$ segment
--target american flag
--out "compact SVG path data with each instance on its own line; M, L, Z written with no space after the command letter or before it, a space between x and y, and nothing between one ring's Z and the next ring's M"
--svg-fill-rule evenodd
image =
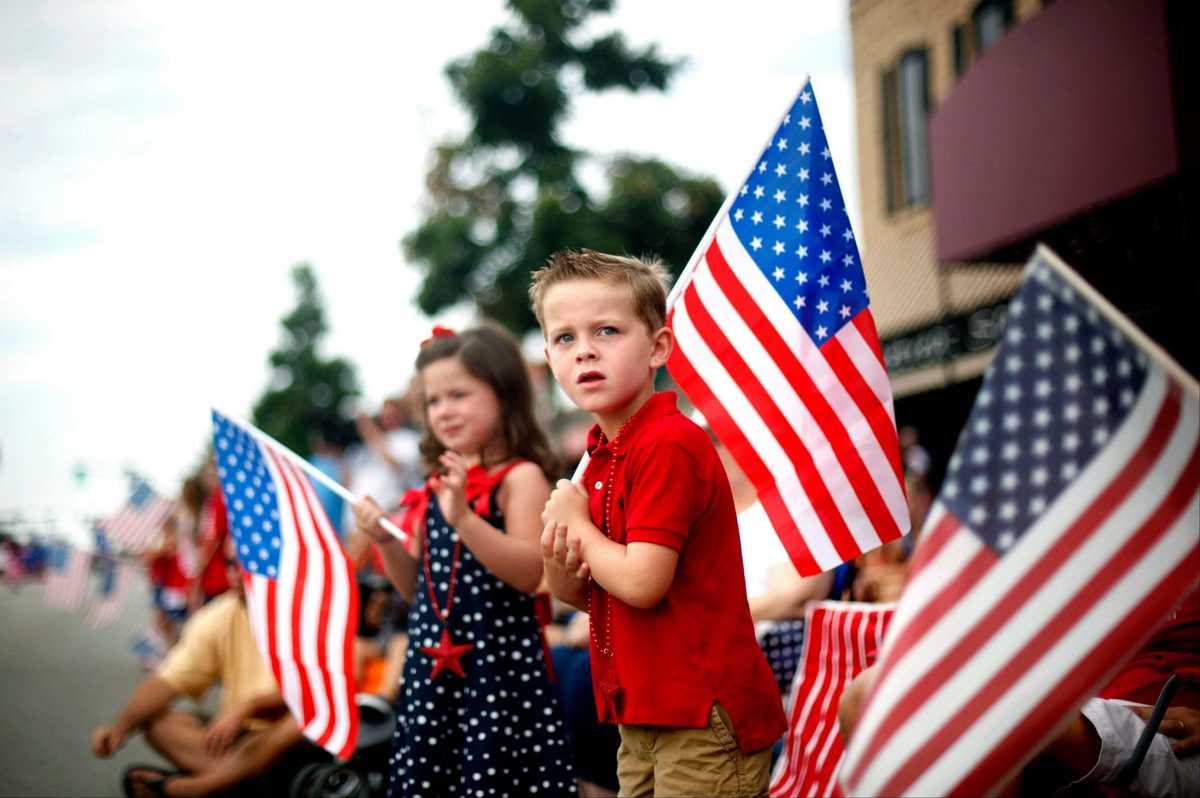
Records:
M910 528L890 388L871 311L862 267L814 96L807 82L750 175L725 213L696 268L670 312L677 345L667 367L751 479L779 537L803 576L826 571L907 532Z
M142 553L155 539L160 533L162 525L175 509L174 503L158 496L144 480L138 480L126 505L113 517L101 522L101 527L111 540L122 546L129 552L136 555Z
M308 479L276 445L267 445L245 428L213 410L213 437L230 528L244 573L246 599L256 643L273 672L286 703L306 737L345 760L354 752L359 720L355 699L354 644L357 631L358 599L354 570Z
M837 775L844 753L838 722L838 702L847 685L861 672L874 663L892 615L894 605L834 601L810 602L807 607L803 651L788 703L788 725L783 744L783 752L772 776L770 790L771 796L825 796L837 793Z
M1200 580L1200 401L1196 384L1173 365L1161 366L1113 320L1118 314L1048 250L1039 247L1010 306L1007 331L982 384L915 555L913 569L883 651L878 679L850 746L842 773L842 786L855 795L981 795L993 793L1040 751L1086 698L1094 694Z
M43 598L45 603L49 606L69 612L77 612L82 606L86 592L92 557L90 552L68 547L56 547L50 550L45 580Z
M133 584L139 571L139 565L133 560L121 559L112 564L104 573L99 590L95 596L85 619L85 623L89 629L97 629L112 623L119 619L125 612Z

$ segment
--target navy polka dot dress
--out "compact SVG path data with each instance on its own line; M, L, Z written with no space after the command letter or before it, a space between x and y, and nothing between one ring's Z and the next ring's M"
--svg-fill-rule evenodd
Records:
M431 682L433 659L419 649L439 645L443 628L432 606L423 566L418 572L415 603L409 618L409 650L398 704L389 796L464 796L491 797L574 794L576 790L565 740L565 727L546 671L533 597L517 591L487 571L464 544L461 549L456 588L447 625L455 645L475 646L460 659L466 678L446 670ZM426 525L432 579L439 606L445 606L457 534L444 519L434 495L428 506ZM503 530L503 516L493 500L488 522Z

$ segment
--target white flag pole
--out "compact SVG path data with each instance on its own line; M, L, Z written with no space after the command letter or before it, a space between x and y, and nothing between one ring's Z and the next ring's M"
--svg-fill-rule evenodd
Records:
M758 161L757 156L744 177L729 193L693 253L668 295L666 302L666 309L669 314L687 286L716 233L718 226L738 197L741 186L745 185L757 169ZM572 478L573 482L580 484L591 456L585 452ZM791 112L792 103L780 116L764 146L764 150L772 144L775 134L782 125L785 117ZM811 75L805 74L801 87L795 98L811 86Z
M293 464L302 469L312 478L318 481L346 501L352 504L357 503L360 499L337 482L322 472L316 467L267 434L237 415L214 408L224 416L242 428L259 441L271 447L276 451L290 460ZM405 543L409 542L410 536L385 517L380 519L380 525L396 538Z

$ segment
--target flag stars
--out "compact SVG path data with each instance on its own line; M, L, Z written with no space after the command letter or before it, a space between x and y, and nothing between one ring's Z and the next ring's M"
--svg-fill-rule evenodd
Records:
M854 235L851 228L847 227L843 234L843 238L848 242L854 239Z
M1015 537L1012 532L1006 531L997 538L997 545L1002 550L1006 550L1010 548L1015 541ZM1006 520L1010 520L1016 513L1015 503L1007 503L1001 509L1001 517ZM1004 512L1011 507L1011 511L1007 516Z
M1039 457L1043 457L1048 454L1051 448L1049 442L1046 438L1042 437L1037 439L1033 442L1032 451L1035 456Z
M773 222L777 229L779 229L785 226L786 222L785 218L781 215L776 215L776 216Z
M802 233L806 232L808 228L808 222L802 218L797 224L796 227L799 232Z
M1035 382L1034 392L1037 397L1042 398L1048 397L1052 391L1051 382L1047 379L1042 379Z
M1093 430L1092 441L1095 445L1100 446L1104 445L1109 440L1109 432L1107 428L1103 427L1098 427Z
M818 303L817 309L819 313L824 313L828 312L828 302L824 300L820 300Z
M816 334L819 339L823 340L828 336L828 332L826 326L819 326L816 331Z
M848 305L844 305L839 309L839 315L844 319L848 319L851 315L851 310Z
M1053 298L1048 294L1042 294L1038 296L1037 301L1038 308L1044 312L1050 310L1053 306Z
M803 271L799 271L796 276L797 282L802 285L808 282L808 273Z
M785 165L781 163L776 167L775 172L777 177L781 177L787 174L787 170Z
M829 279L828 275L822 274L819 279L818 282L821 287L824 288L829 286Z
M1069 423L1073 423L1078 420L1081 414L1081 409L1078 403L1072 402L1066 405L1063 410L1063 419Z
M1072 363L1077 362L1081 354L1079 346L1075 344L1069 344L1064 351L1064 357L1066 361Z
M850 254L846 254L843 259L843 265L846 267L852 266L854 263L854 257Z
M999 511L999 517L1005 521L1011 521L1017 514L1017 506L1015 502L1011 501L1007 501L1001 504ZM1006 548L1011 545L1012 539L1011 533L1005 533L1010 541L1006 544L1001 544Z
M774 194L774 198L777 203L782 203L786 198L786 193L783 189L778 189Z
M811 127L811 121L809 117L802 116L799 123L802 129L807 129Z
M989 487L989 481L985 476L981 475L973 478L971 482L970 489L973 494L980 495L986 493Z
M844 279L840 286L844 293L851 291L853 286L849 279Z
M831 154L829 149L827 146L822 150L821 155L827 160L831 158Z
M1073 480L1078 474L1078 467L1076 463L1071 461L1067 461L1063 465L1060 472L1060 478L1066 481Z
M826 197L820 204L822 210L827 211L831 209L832 205L831 200Z
M808 252L807 248L800 244L795 254L801 259L805 258L807 256Z
M803 207L807 206L809 201L808 195L804 194L801 194L798 199L797 202Z
M972 462L976 465L982 465L988 462L990 458L990 454L988 450L985 446L977 446L972 450L971 457Z
M1070 432L1063 436L1062 442L1062 446L1065 451L1072 452L1078 449L1081 443L1079 435L1074 432Z
M1046 369L1050 367L1054 361L1054 359L1050 352L1043 350L1037 354L1035 361L1037 366L1041 369Z
M1015 402L1019 401L1023 394L1020 386L1014 383L1006 386L1004 393L1004 397L1006 401L1015 403Z
M1017 459L1021 455L1021 450L1019 445L1013 442L1008 442L1003 445L1001 455L1002 459L1010 462Z
M822 226L820 229L820 233L822 237L828 237L831 233L831 226L827 224Z
M758 237L753 237L749 245L756 251L762 248L762 239Z
M798 311L806 306L806 298L802 296L798 295L795 299L793 303Z
M773 247L773 249L776 255L780 255L784 253L785 249L785 245L780 241L776 241Z
M1035 425L1041 427L1047 426L1051 420L1051 414L1049 410L1045 408L1040 408L1034 412L1033 420Z
M762 216L762 212L756 210L752 215L751 220L755 226L763 221Z
M1092 410L1094 415L1102 416L1107 414L1109 410L1109 402L1107 398L1102 396L1095 399L1093 402Z
M1046 484L1049 478L1049 472L1044 466L1040 466L1033 469L1030 476L1030 481L1032 485L1040 487Z
M765 193L763 188L761 185L755 187L754 191L754 195L756 199L761 199Z
M734 221L740 221L744 218L744 213L743 209L739 208L735 210L734 217Z
M1021 419L1019 414L1015 413L1007 413L1004 417L1002 427L1008 432L1015 432L1021 427Z
M768 167L767 161L763 160L758 166L757 170L760 174L765 172Z
M1127 388L1121 391L1119 397L1119 401L1122 407L1128 407L1133 404L1134 396L1133 392Z
M784 270L780 267L776 267L773 273L773 278L777 281L781 280L785 275Z
M1040 496L1036 496L1030 501L1029 508L1029 513L1034 516L1040 515L1046 509L1046 501L1044 497Z
M788 145L787 139L783 138L778 140L776 145L779 151L783 152L783 150L787 149Z
M942 495L950 499L957 497L960 491L958 483L953 480L947 480L943 486Z
M1073 393L1078 391L1082 384L1082 381L1079 375L1075 373L1069 373L1064 380L1064 389L1069 392Z
M832 173L826 172L822 174L821 181L824 185L829 185L832 181Z
M831 253L827 250L823 250L820 256L821 261L824 263L828 263L832 261Z
M1010 491L1014 490L1020 484L1020 480L1016 472L1012 471L1007 471L1002 475L1000 485L1003 490Z
M810 92L807 90L805 90L800 97L802 104L808 104L812 100Z
M748 185L744 184L741 188L739 192L739 196L746 196L749 190Z
M983 505L974 505L970 511L969 516L970 522L976 525L981 525L988 519L988 513L986 509Z
M1107 369L1102 366L1099 366L1095 368L1094 367L1092 376L1093 382L1098 385L1102 385L1107 381L1108 375Z
M799 148L800 155L805 155L809 154L810 150L810 145L806 142L802 142Z

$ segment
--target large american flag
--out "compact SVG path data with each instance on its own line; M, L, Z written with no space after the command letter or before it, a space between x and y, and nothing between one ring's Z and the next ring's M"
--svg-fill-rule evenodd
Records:
M86 593L92 557L90 552L68 547L55 547L50 550L44 585L43 600L49 606L69 612L76 612L81 608Z
M842 785L854 795L981 795L993 793L1051 740L1072 712L1097 691L1200 580L1200 408L1195 381L1180 373L1174 378L1112 321L1116 313L1048 250L1039 247L1009 308L1009 322L1002 344L986 374L915 555L912 571L882 653L878 680L852 740L842 772Z
M111 564L103 575L99 590L94 597L84 622L90 629L97 629L115 622L124 614L133 585L140 570L140 565L135 561L123 558Z
M101 522L100 526L103 532L113 541L119 544L129 552L136 555L142 553L157 538L166 519L171 516L175 509L174 503L158 496L145 480L138 480L126 505L114 516Z
M246 599L256 643L273 672L286 703L306 737L344 760L354 752L360 720L355 702L354 643L357 631L358 599L354 570L308 479L284 453L249 430L213 410L213 437L230 528L244 575Z
M770 785L770 796L824 796L837 794L837 776L844 752L838 721L839 699L850 682L860 673L875 662L894 609L894 605L834 601L810 602L807 608L803 651L788 703L788 725L783 742L783 752L775 768Z
M889 385L858 253L812 89L806 84L722 219L690 279L685 274L669 318L677 343L667 367L751 479L779 537L802 575L821 573L903 534L910 528Z

